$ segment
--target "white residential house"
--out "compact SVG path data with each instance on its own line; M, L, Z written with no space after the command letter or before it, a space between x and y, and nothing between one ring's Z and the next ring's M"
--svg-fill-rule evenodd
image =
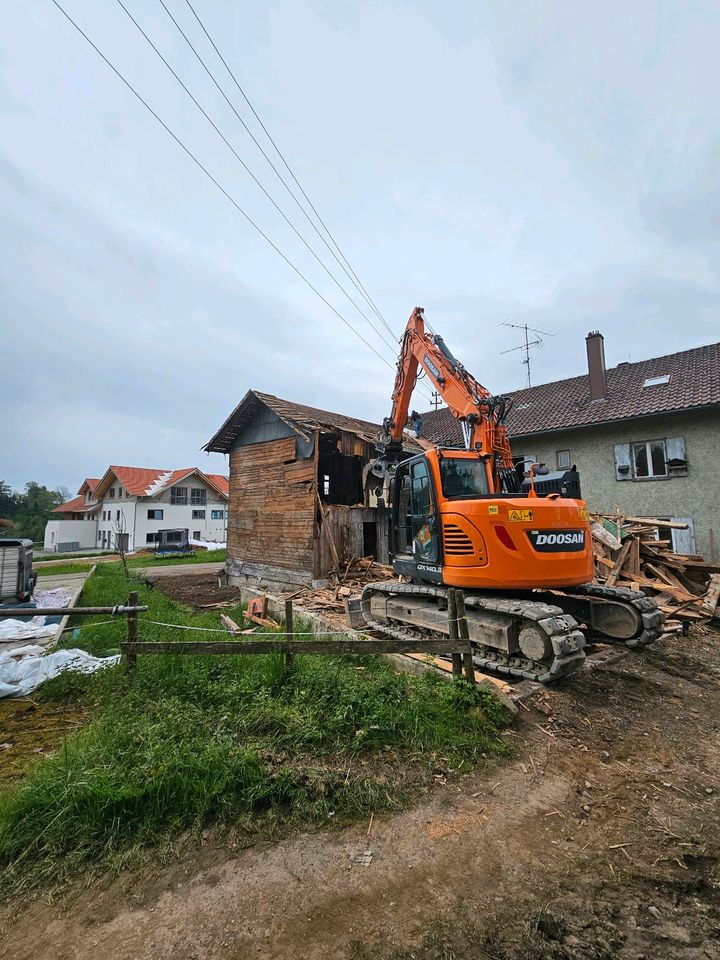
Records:
M47 551L59 552L92 548L110 550L118 547L122 536L127 552L154 546L159 531L173 529L187 530L191 540L224 543L226 539L228 494L228 478L222 475L206 474L194 467L175 471L119 466L110 466L101 479L89 478L83 481L76 497L52 511L58 516L46 524L44 547Z

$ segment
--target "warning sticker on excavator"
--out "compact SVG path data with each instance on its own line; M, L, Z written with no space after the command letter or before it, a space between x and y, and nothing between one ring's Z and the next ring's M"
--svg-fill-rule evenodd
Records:
M489 505L488 507L488 511L489 515L498 515L499 511L499 509L498 505Z
M508 517L509 521L533 522L533 511L529 509L512 509L508 511Z
M584 508L580 508L579 511L579 515L581 520L587 520L588 518L588 511Z

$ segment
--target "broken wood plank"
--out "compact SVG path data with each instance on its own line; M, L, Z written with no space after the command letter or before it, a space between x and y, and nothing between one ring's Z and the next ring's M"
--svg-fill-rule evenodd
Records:
M241 627L230 617L222 613L220 618L223 625L225 629L232 633L241 633L242 631Z
M716 609L720 596L720 575L716 574L712 574L709 583L709 588L700 608L703 612L712 618L715 614Z
M601 523L594 521L591 526L591 530L593 538L613 550L617 550L621 548L621 544L619 540L608 531L605 528Z
M611 586L616 584L618 577L624 566L633 547L633 542L632 538L628 538L623 543L622 547L613 567L606 580L606 585Z
M688 529L688 524L680 522L667 520L661 520L656 518L638 517L625 517L625 523L635 524L653 527L659 527L671 529Z
M411 659L431 665L444 672L452 673L452 664L445 660L427 654L419 653L406 653L405 656ZM488 681L507 694L513 689L511 685L499 678L479 671L475 671L476 682L484 681Z

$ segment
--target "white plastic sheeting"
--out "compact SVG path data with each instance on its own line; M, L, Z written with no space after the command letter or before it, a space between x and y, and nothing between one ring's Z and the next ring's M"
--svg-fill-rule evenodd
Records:
M58 624L51 624L45 625L45 617L36 617L31 620L25 621L14 619L0 619L0 643L19 641L24 640L53 638L58 628Z
M190 541L191 546L196 547L204 548L209 551L226 549L226 542L215 542L200 540L196 540L191 538Z
M94 657L82 650L77 649L56 651L46 655L43 647L35 645L16 648L0 652L0 698L28 695L44 682L67 670L85 673L91 673L119 662L119 655L102 658Z
M54 636L58 628L58 623L46 624L45 616L36 616L29 620L8 619L0 618L0 643L34 639L48 639ZM48 608L67 608L71 600L70 594L62 588L36 592L33 598L34 605L39 609ZM30 617L34 607L27 607L27 613Z

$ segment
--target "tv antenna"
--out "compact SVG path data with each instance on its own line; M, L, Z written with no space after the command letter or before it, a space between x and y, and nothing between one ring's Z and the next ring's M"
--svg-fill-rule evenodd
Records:
M554 333L536 328L530 326L526 324L517 324L506 321L502 325L506 327L523 331L524 337L524 343L501 352L501 354L505 354L519 350L524 351L524 358L522 362L527 368L527 387L531 387L531 361L530 352L532 348L542 346L543 342L542 336L554 336ZM530 339L530 333L538 335L535 339Z
M442 399L437 391L433 389L431 397L431 404L436 411L443 403Z

